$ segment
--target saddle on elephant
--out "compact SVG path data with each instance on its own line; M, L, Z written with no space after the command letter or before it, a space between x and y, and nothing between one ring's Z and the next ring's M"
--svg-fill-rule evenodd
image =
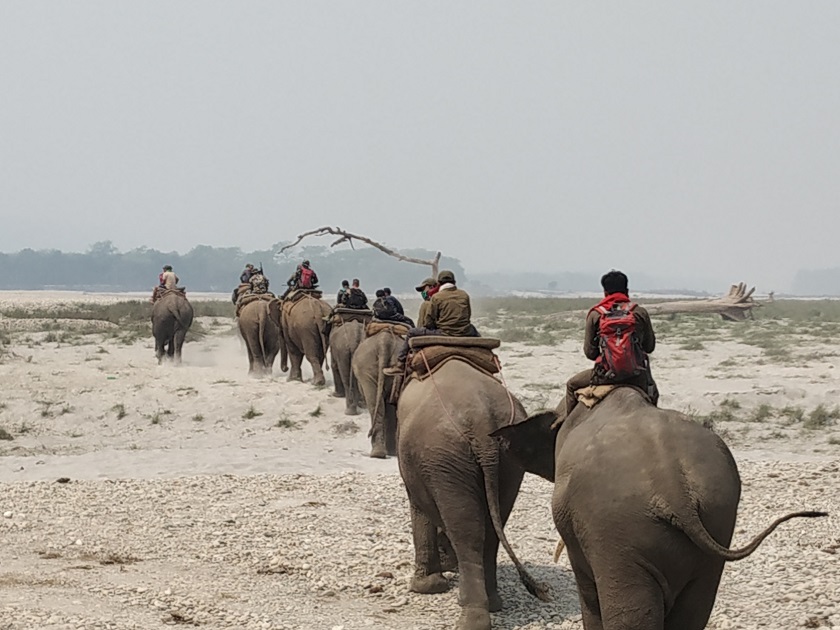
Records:
M186 298L186 287L177 287L168 289L161 286L155 287L153 292L152 303L155 303L163 297L169 294L175 294L181 297Z
M641 393L648 402L651 402L650 398L646 392L641 388L630 384L603 384L601 385L592 385L579 389L575 390L575 395L578 401L583 404L586 408L591 409L604 400L611 393L615 390L622 387L629 387Z
M329 319L329 321L333 328L338 327L347 322L359 322L363 324L368 324L373 319L373 312L369 309L358 309L339 307L335 307Z
M423 336L409 339L410 353L406 364L409 378L423 380L432 375L449 361L455 360L464 362L489 375L500 373L500 362L493 350L500 346L500 340L484 337Z
M296 289L289 293L282 301L282 312L288 316L296 306L305 302L312 300L320 300L323 294L320 290L316 290Z
M254 293L246 293L241 295L237 301L236 306L236 317L239 317L243 307L256 301L261 301L259 300L270 302L280 300L273 293L269 292L256 294Z
M403 339L410 329L408 325L400 322L384 321L373 319L367 325L365 331L366 337L372 337L383 332L388 332Z

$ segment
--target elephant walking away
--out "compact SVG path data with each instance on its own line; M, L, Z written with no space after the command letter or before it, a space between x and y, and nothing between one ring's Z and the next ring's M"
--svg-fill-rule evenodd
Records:
M730 549L742 486L732 454L719 436L678 412L658 409L649 403L642 392L630 387L618 387L590 410L579 403L567 418L563 401L556 412L544 412L495 432L529 471L555 483L551 509L577 581L584 630L700 630L706 627L713 607L725 562L745 558L781 523L792 518L826 516L823 512L795 512L779 518L742 549Z
M249 373L256 376L271 375L277 354L281 351L281 364L284 360L286 353L280 322L280 302L272 294L262 294L245 297L241 302L238 312L238 326L241 337L244 341L247 351L249 363Z
M489 434L509 423L524 421L525 413L521 405L496 378L466 362L456 359L444 362L429 378L409 380L401 394L398 404L398 462L409 499L415 552L415 571L410 587L412 591L423 593L441 593L449 587L441 571L437 540L438 527L445 531L457 556L461 613L456 627L460 630L488 630L491 626L490 612L500 610L502 605L497 586L497 554L500 541L511 558L528 590L542 599L546 596L517 559L506 538L503 529L516 499L525 471L521 464Z
M324 330L326 321L332 309L328 304L319 298L320 292L315 293L302 291L297 291L290 294L282 303L281 325L290 363L288 381L302 381L302 362L305 357L313 369L313 385L324 386L326 382L323 369L328 343ZM289 368L281 356L281 368L284 372Z
M347 309L337 309L331 323L329 338L329 346L336 397L345 397L345 415L358 415L358 408L363 401L357 379L353 374L352 365L353 356L365 337L365 326L372 316L372 312L367 310Z
M159 364L162 362L164 355L177 363L181 362L182 347L193 319L193 309L184 292L176 289L165 290L154 303L151 317L153 334L155 341L155 354Z
M385 458L389 455L396 455L396 406L389 401L394 377L383 374L385 368L396 363L408 327L400 324L386 324L382 322L372 322L367 329L371 334L362 341L354 353L352 361L352 371L360 390L371 418L371 427L369 433L371 444L370 458Z

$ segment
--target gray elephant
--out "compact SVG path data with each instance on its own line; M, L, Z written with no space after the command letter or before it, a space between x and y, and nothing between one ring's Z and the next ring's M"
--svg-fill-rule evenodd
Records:
M153 304L151 317L153 334L155 341L155 354L159 364L165 355L177 363L181 362L182 347L187 333L192 323L194 313L191 305L186 297L182 292L174 290L168 290Z
M388 401L395 377L382 374L385 368L396 363L403 339L391 329L386 329L363 340L353 355L352 370L365 401L366 406L371 417L371 428L369 434L371 441L370 458L382 458L396 454L396 406Z
M281 364L285 361L286 350L280 325L280 304L277 299L256 298L251 301L244 303L239 311L238 322L239 331L247 349L249 364L249 374L258 375L271 375L276 355L281 351Z
M352 365L353 356L365 337L365 325L362 321L349 320L333 326L330 332L329 343L336 397L345 397L345 415L359 415L358 407L361 401L361 394L357 379L353 374Z
M496 565L499 540L511 558L528 590L541 597L545 595L519 562L505 537L503 527L513 507L525 471L519 462L489 434L512 421L521 421L526 417L523 409L498 380L460 360L449 360L426 380L409 380L398 401L398 447L399 467L409 498L415 553L415 572L409 589L421 593L440 593L449 587L442 573L437 546L437 527L445 531L454 549L458 564L461 613L456 627L462 630L488 630L491 626L489 613L503 608L497 587Z
M308 294L304 294L296 301L283 300L281 326L287 351L291 364L288 380L302 381L302 364L304 357L309 361L313 371L313 385L324 386L326 382L323 368L328 342L324 334L325 318L331 314L331 307L321 299ZM281 355L281 369L286 372L289 368Z
M580 403L566 419L563 402L556 412L541 412L522 423L495 431L529 471L555 483L552 501L553 520L566 547L578 588L585 630L702 630L709 621L725 562L748 557L779 524L794 517L825 516L820 512L796 512L778 519L742 549L728 549L734 529L741 488L738 470L729 449L716 434L677 412L657 409L632 387L617 388L591 410Z

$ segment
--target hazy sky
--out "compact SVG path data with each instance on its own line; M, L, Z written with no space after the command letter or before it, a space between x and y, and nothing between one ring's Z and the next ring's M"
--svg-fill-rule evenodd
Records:
M84 251L94 241L111 240L122 250L142 245L185 251L198 244L263 248L313 227L336 224L400 247L422 246L461 258L468 270L595 270L612 266L674 277L713 277L784 290L799 267L840 267L840 2L503 2L339 2L85 1L49 2L0 0L0 251L30 247Z

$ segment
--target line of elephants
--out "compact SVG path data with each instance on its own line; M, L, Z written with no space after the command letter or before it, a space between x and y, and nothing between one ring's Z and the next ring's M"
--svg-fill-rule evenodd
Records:
M430 379L408 381L395 407L385 400L392 384L381 369L393 363L403 339L387 331L365 338L365 323L349 320L325 335L322 319L332 311L328 304L311 296L285 311L277 301L257 299L241 308L238 325L248 350L251 373L269 374L278 352L284 372L291 358L290 380L300 380L303 357L312 365L315 386L326 384L322 367L329 347L337 395L346 397L346 414L356 414L363 403L371 414L371 457L396 454L409 499L416 568L409 589L419 593L441 593L451 586L442 571L457 568L461 613L454 626L460 630L490 630L492 613L504 608L497 587L496 566L499 543L506 549L528 591L541 599L549 599L547 589L531 577L507 541L504 530L526 471L555 484L550 508L576 579L584 630L702 630L711 616L725 562L745 558L781 523L792 518L827 516L823 511L795 512L782 516L741 549L730 549L741 491L740 477L731 452L719 436L678 412L655 408L634 388L619 388L591 410L579 404L567 418L563 400L556 409L528 416L520 403L497 378L459 360L445 362ZM157 352L159 331L180 352L178 328L190 322L193 312L157 303L153 315Z

